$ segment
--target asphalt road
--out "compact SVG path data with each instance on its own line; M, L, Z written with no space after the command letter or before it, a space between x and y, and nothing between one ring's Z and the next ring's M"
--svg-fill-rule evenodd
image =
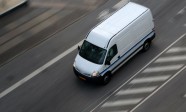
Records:
M77 2L72 3L72 0L66 1L65 0L58 2L60 1L46 1L44 2L40 0L39 1L29 0L28 5L27 4L12 11L8 13L0 18L0 65L2 65L10 61L17 56L22 53L23 53L28 50L49 38L51 38L56 34L75 22L95 9L99 6L103 4L105 0L99 0L92 2L85 0L80 0Z
M0 68L0 109L4 112L80 112L84 111L85 112L90 111L99 105L103 101L109 97L119 87L145 66L149 62L182 35L186 33L186 14L185 10L186 2L182 0L177 1L173 0L158 0L154 1L150 0L133 0L133 1L146 6L152 10L155 20L156 30L157 36L148 52L138 54L116 72L112 80L108 85L104 86L88 83L84 83L76 78L72 70L72 65L77 52L76 48L78 43L83 39L89 30L102 20L100 13L107 12L111 13L114 9L113 6L121 0L108 0L105 4L80 19L64 29L54 34L49 38L36 46L35 46L18 56L17 56ZM159 106L159 108L148 108L148 105L155 103L157 104L162 98L157 95L160 94L166 94L166 92L172 91L170 86L180 86L173 82L159 93L147 102L143 104L139 111L144 111L154 109L154 111L162 111L163 107ZM37 37L46 33L51 30L46 30L46 31L38 33ZM68 12L63 12L58 15L69 14L71 10ZM58 10L53 10L48 13L58 13ZM180 73L180 77L184 77L184 73ZM180 79L180 83L184 83L184 79ZM179 111L183 112L184 108L183 106ZM27 11L18 14L29 13ZM14 16L19 16L15 12ZM172 98L173 101L179 99ZM58 56L61 58L54 58ZM42 12L42 9L38 10ZM27 35L30 35L29 31ZM154 102L153 98L156 99ZM52 62L48 61L52 60ZM99 107L95 109L99 109Z
M183 48L186 49L186 43L185 45L186 40L186 36L184 36L184 37L180 39L181 40L177 42L172 46L171 46L169 50L162 54L155 62L160 62L161 60L161 64L160 66L168 64L171 65L183 65L182 67L176 70L167 70L163 72L156 72L156 74L161 74L161 76L164 76L169 74L171 77L162 84L159 84L162 86L160 86L149 95L151 97L147 97L144 102L140 104L140 106L135 109L134 108L134 112L145 112L143 111L152 112L184 112L186 109L185 105L186 101L186 92L185 88L186 84L185 82L186 64L186 60L180 57L176 59L177 58L171 58L171 60L167 60L168 58L165 60L165 57L172 57L183 56L185 57L186 56L186 52ZM183 49L178 50L174 50L178 48L182 48ZM156 64L158 63L153 63Z

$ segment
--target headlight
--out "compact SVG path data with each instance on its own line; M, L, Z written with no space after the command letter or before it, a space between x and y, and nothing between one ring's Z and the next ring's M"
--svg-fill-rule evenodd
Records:
M76 62L74 60L73 66L76 68Z
M93 78L94 77L95 77L99 76L99 72L95 71L92 73Z

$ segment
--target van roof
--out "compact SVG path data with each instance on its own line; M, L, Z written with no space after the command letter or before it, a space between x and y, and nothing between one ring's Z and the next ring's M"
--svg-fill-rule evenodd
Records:
M100 24L93 29L89 34L87 40L88 41L100 47L105 48L106 48L108 43L110 39L125 27L138 17L148 9L148 8L145 7L132 2L130 2L127 4L111 16Z

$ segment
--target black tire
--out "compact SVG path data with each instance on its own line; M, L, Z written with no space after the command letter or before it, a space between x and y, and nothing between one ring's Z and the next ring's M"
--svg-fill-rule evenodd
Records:
M144 42L142 51L144 52L148 50L149 49L151 45L151 41L149 40L148 40Z
M105 85L109 83L111 79L111 75L112 74L108 73L104 75L102 79L102 84Z

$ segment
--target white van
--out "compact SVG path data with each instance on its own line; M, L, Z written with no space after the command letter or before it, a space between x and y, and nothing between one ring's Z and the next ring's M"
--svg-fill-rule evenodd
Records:
M113 73L134 55L141 50L145 51L149 49L151 42L155 36L153 18L150 9L132 2L131 1L107 19L92 29L84 41L80 49L79 46L79 52L76 57L73 66L74 73L82 80L97 80L102 82L103 84L107 84L110 80Z

